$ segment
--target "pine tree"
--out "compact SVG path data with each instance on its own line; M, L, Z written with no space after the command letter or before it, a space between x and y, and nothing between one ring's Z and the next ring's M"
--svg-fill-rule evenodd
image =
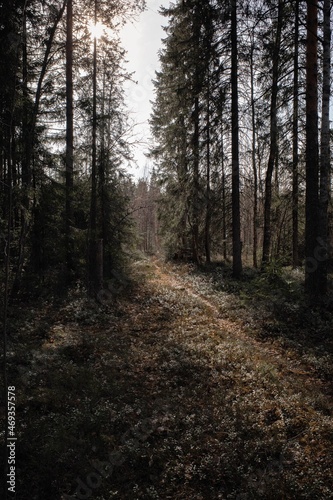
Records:
M157 98L152 118L152 129L157 145L152 154L159 163L160 177L166 189L161 215L166 237L169 241L170 253L191 252L192 260L199 262L201 253L206 253L206 260L210 260L211 233L212 215L214 211L212 201L214 194L211 189L211 180L220 165L220 147L217 136L212 125L220 118L219 56L216 26L219 20L217 8L208 1L204 2L191 1L179 4L162 12L170 18L164 50L161 56L162 69L155 82Z

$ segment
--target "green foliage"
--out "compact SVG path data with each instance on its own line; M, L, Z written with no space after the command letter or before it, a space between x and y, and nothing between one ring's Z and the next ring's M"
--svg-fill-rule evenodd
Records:
M283 271L283 263L282 259L274 258L276 259L272 258L264 267L261 275L263 282L267 281L269 283L274 284L283 283L282 277Z
M66 35L65 22L66 2L44 2L42 11L37 1L25 2L18 0L9 7L6 2L0 5L2 25L0 32L1 47L0 64L0 143L1 155L0 178L0 212L1 251L5 242L4 233L10 218L12 231L10 288L13 296L21 292L21 297L65 288L70 280L85 280L87 264L90 213L91 207L91 149L92 93L91 82L93 67L90 36L87 25L92 18L92 4L85 2L74 5L74 129L74 185L69 196L66 189L65 162L66 136L66 86L65 55ZM127 132L130 128L124 102L123 84L128 76L122 67L124 53L119 40L119 21L140 12L145 7L145 2L119 2L97 4L99 21L113 28L112 39L105 34L98 43L96 86L97 90L97 142L99 211L98 216L98 237L104 239L105 279L111 278L113 270L121 270L125 265L131 244L132 232L130 218L124 217L129 207L122 169L131 156ZM69 197L73 209L67 209ZM12 201L11 214L9 210L10 197Z
M104 195L105 210L103 214L103 224L105 224L104 242L105 244L104 250L105 254L105 275L106 279L112 277L112 271L124 269L128 263L128 260L132 252L134 241L133 222L130 215L126 215L130 212L130 201L126 192L126 184L122 178L115 173L111 173L110 179L106 187Z
M151 121L152 132L157 146L152 149L151 155L157 162L162 191L162 198L160 210L161 227L167 254L171 255L180 250L192 246L197 247L197 253L204 254L205 231L210 231L206 226L207 212L210 212L212 229L209 239L218 225L219 211L214 203L220 201L222 187L217 174L220 168L221 152L219 133L221 122L221 109L224 103L220 90L220 78L219 65L219 43L215 38L217 31L217 22L219 7L207 1L202 2L192 1L185 10L180 2L163 10L163 14L170 20L166 29L167 36L164 41L164 48L160 55L161 69L155 82L156 92L156 99ZM210 207L208 201L206 174L208 149L210 158L210 178L211 191L209 195ZM218 247L221 239L220 232L215 232L215 242ZM211 129L208 140L207 128Z

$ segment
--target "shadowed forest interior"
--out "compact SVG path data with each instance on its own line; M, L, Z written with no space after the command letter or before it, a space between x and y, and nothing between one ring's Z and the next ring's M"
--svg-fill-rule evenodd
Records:
M67 498L124 499L333 499L332 466L332 388L333 274L332 137L332 6L330 0L176 0L159 10L164 32L154 84L145 176L136 179L128 172L136 160L134 147L142 139L124 86L137 77L126 69L127 54L122 45L122 28L129 22L135 23L149 6L149 0L16 0L0 3L0 231L2 346L2 390L6 403L0 411L4 449L0 461L4 476L2 498L62 500ZM15 433L16 446L11 457L8 443Z

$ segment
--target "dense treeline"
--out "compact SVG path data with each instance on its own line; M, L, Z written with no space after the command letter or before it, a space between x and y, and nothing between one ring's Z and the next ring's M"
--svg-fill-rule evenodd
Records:
M124 257L124 245L129 239L129 218L122 218L128 204L129 187L123 169L132 154L129 147L131 128L124 100L123 81L130 77L123 68L124 54L119 37L120 28L127 19L142 10L144 2L116 2L15 0L0 3L0 40L2 49L0 56L0 211L1 259L4 264L1 277L7 284L6 297L28 289L30 293L44 286L58 283L64 286L77 278L86 280L91 293L95 293L116 267L121 265ZM94 25L104 26L104 30L94 36Z
M151 124L155 145L151 152L157 166L162 192L161 224L170 257L181 250L190 251L194 261L210 261L212 256L232 257L234 276L240 276L243 262L264 268L273 264L306 266L306 288L310 295L326 294L329 257L329 222L331 218L330 136L329 119L331 13L329 2L270 0L253 1L184 0L173 3L161 12L168 20L163 49L160 54L161 70L157 73L155 83L156 98Z
M144 2L59 1L55 2L17 0L11 4L1 3L0 108L0 207L2 276L10 294L56 282L65 285L77 278L84 278L93 296L117 267L122 266L132 230L130 220L137 219L139 248L151 254L161 246L161 235L168 255L190 255L197 263L217 257L232 259L234 276L241 276L243 263L265 268L275 264L305 266L307 291L312 295L326 295L329 266L330 191L331 187L329 101L330 96L331 6L328 0L320 2L195 0L174 1L161 12L168 20L163 49L160 54L161 68L155 79L156 98L151 123L155 144L150 153L157 168L150 183L141 180L136 187L122 174L125 163L131 156L129 145L132 130L124 102L123 83L129 76L123 68L124 52L119 41L119 30L124 20L144 8ZM93 24L108 27L99 37L93 37L90 31ZM153 211L159 199L159 221Z

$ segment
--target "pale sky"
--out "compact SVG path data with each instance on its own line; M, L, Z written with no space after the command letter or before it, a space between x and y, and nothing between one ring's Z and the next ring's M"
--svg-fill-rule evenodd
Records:
M126 83L126 93L127 105L131 113L131 118L139 125L134 129L141 144L137 144L133 150L138 166L134 166L129 170L136 178L143 177L145 167L149 162L144 153L148 150L148 144L150 133L148 122L151 110L151 105L149 101L154 98L152 79L155 79L155 71L159 69L158 52L161 47L161 38L165 38L165 33L161 26L166 24L167 20L158 13L160 6L168 7L170 4L170 0L147 0L147 10L141 14L137 22L128 23L123 30L122 35L123 46L127 52L127 58L128 62L127 67L128 71L134 72L133 78L138 84L128 81Z

